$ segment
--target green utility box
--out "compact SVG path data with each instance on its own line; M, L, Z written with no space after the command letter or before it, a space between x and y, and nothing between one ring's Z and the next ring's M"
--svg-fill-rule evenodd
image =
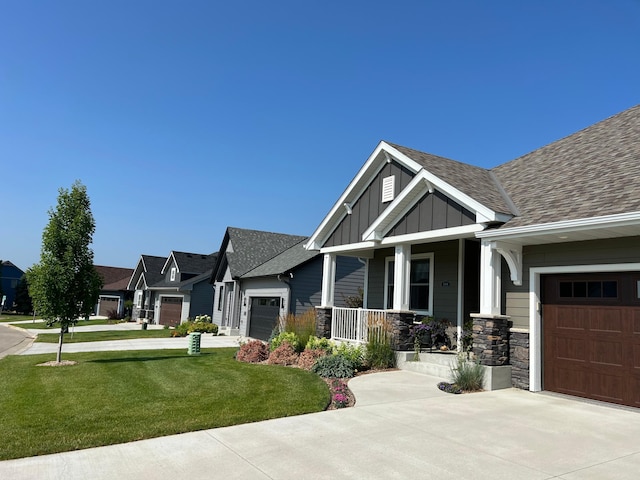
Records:
M188 335L188 355L200 355L201 334L200 332L193 332Z

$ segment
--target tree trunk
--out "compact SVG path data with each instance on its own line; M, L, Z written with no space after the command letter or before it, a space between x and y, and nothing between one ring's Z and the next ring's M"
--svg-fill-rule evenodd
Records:
M61 359L61 354L63 342L63 338L65 329L65 325L61 325L61 327L59 339L58 349L56 361L58 363L60 363Z

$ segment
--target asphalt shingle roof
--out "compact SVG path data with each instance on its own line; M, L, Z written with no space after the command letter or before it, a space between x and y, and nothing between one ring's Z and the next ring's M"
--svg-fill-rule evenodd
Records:
M292 235L228 227L227 232L228 238L233 250L227 249L225 254L231 274L233 278L238 278L262 264L272 259L286 250L308 238L303 236Z
M94 267L103 280L103 286L102 290L112 290L110 291L126 290L129 281L134 271L133 269L127 268L104 266L95 265Z
M310 251L305 249L304 245L307 239L307 238L271 259L242 275L242 278L248 278L279 275L290 271L300 265L310 260L319 255L319 251Z
M179 269L183 273L194 273L199 274L211 269L215 263L217 258L217 253L209 254L203 254L173 251L172 253Z
M506 223L504 227L516 227L629 212L640 211L640 104L537 150L497 167L492 170L519 210L520 215Z

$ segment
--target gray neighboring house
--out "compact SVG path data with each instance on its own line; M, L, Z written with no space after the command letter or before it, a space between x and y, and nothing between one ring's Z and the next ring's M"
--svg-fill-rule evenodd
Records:
M100 316L110 316L114 314L120 317L125 316L125 301L131 299L131 292L127 290L128 283L134 271L133 269L128 268L94 265L96 270L103 280L103 286L99 294L98 303L95 308L96 314Z
M303 247L307 237L229 227L226 231L210 281L215 285L214 322L221 326L221 331L267 340L273 330L279 317L289 313L300 314L321 304L322 259L318 252L310 252ZM363 285L364 273L364 263L355 258L341 258L338 262L338 271L336 279L336 290L339 303L343 304L348 296L357 296Z
M129 282L129 288L135 290L132 320L144 320L156 324L174 326L198 315L213 315L213 289L209 282L217 254L203 254L172 251L168 257L142 255Z
M368 258L364 307L382 311L396 327L395 349L411 350L411 344L405 333L416 316L429 315L452 320L460 333L466 321L473 321L474 351L491 372L508 371L514 386L534 391L546 390L640 408L640 106L636 106L569 136L495 168L485 169L381 141L305 245L324 256L323 299L318 322L328 328L339 309L333 293L335 260L338 255L355 255Z

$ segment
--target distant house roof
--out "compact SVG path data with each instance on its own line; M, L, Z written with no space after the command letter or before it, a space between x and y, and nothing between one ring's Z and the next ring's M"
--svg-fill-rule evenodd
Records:
M519 210L519 214L503 226L508 228L640 211L640 104L546 146L492 169L495 175Z
M306 250L304 246L305 239L269 260L253 269L242 275L242 278L252 278L266 276L272 276L284 274L305 263L319 255L319 252Z
M238 278L275 257L290 248L306 239L306 237L301 236L228 227L223 242L219 255L213 270L213 276L224 274L223 269L228 265L233 278Z
M185 273L199 274L211 269L215 263L217 258L217 252L212 254L205 254L184 252L172 251L162 267L161 271L163 274L172 257L173 258L180 272Z
M103 280L103 286L102 290L116 291L121 290L126 290L130 278L134 271L133 269L127 268L94 265L96 270Z

